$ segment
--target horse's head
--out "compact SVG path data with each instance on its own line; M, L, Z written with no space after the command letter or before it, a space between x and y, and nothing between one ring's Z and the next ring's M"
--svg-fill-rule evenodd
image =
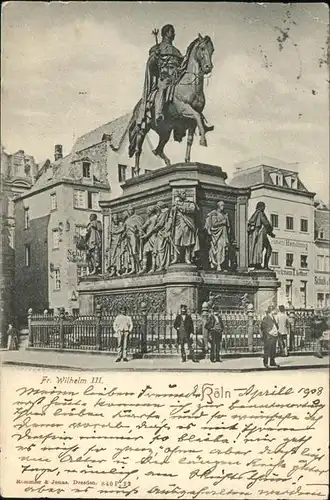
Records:
M209 74L213 68L212 57L214 50L213 42L209 36L202 37L199 33L196 49L195 56L199 64L201 69L204 74Z

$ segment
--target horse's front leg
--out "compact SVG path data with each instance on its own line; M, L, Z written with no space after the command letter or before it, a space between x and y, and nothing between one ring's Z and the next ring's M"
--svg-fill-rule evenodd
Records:
M188 129L187 144L185 159L185 162L188 163L190 162L191 156L191 148L193 143L194 135L195 130L196 126L194 126Z
M190 104L181 102L177 104L176 104L179 111L182 115L183 117L188 118L195 120L196 123L199 130L200 136L200 145L203 146L207 146L207 142L206 139L204 126L202 116L199 112L194 109Z

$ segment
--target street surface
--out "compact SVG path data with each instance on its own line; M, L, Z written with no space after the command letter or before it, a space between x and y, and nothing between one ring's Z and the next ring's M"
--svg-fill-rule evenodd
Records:
M44 368L102 371L133 370L153 371L157 370L168 371L183 371L190 370L247 372L254 371L266 371L263 365L261 357L224 358L222 363L212 363L208 360L202 360L195 364L189 360L183 364L179 358L165 358L129 359L129 362L125 362L115 363L115 355L79 352L79 353L29 350L9 351L1 350L0 355L1 366L6 364L22 366L34 366ZM320 359L312 355L295 355L284 358L279 357L275 360L280 366L280 370L309 369L316 369L329 370L329 356L326 355ZM274 370L279 370L276 368L272 368L267 371Z

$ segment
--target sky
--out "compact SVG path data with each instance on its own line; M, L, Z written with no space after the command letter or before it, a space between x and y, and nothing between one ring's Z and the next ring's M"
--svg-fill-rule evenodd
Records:
M168 23L174 24L176 31L175 44L183 54L190 42L199 34L211 36L215 49L213 60L214 68L210 77L205 80L206 117L215 127L214 132L208 134L208 148L201 147L196 136L192 152L192 160L219 165L231 177L236 163L261 155L276 158L292 164L309 190L314 191L328 204L329 200L329 113L328 90L329 78L326 60L329 12L326 4L295 3L291 4L268 3L136 2L14 2L2 6L2 89L1 142L9 154L21 148L41 162L53 156L54 144L63 144L65 155L70 151L75 139L92 129L131 111L141 96L148 50L154 43L152 30ZM165 148L173 163L184 159L185 145L172 143Z

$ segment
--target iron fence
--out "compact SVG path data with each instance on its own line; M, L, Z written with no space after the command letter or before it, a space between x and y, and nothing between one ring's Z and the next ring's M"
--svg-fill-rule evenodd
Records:
M104 314L99 307L94 315L72 316L62 312L57 316L45 314L33 314L31 309L28 316L29 330L29 346L37 348L62 349L70 349L84 351L98 351L117 352L117 341L113 326L115 315ZM128 353L135 358L145 355L174 355L179 353L179 342L176 330L172 327L175 319L175 314L149 314L145 310L137 314L132 314L133 330L129 337L128 344ZM220 314L224 324L224 331L222 335L221 348L222 354L239 354L261 352L263 348L263 342L260 327L262 316L251 311L233 310L222 310ZM313 320L314 314L312 310L295 310L289 312L290 324L290 331L289 352L310 351L315 349L315 339L313 333ZM204 350L202 320L200 315L192 314L194 326L194 333L192 337L193 349L196 355L203 355Z

